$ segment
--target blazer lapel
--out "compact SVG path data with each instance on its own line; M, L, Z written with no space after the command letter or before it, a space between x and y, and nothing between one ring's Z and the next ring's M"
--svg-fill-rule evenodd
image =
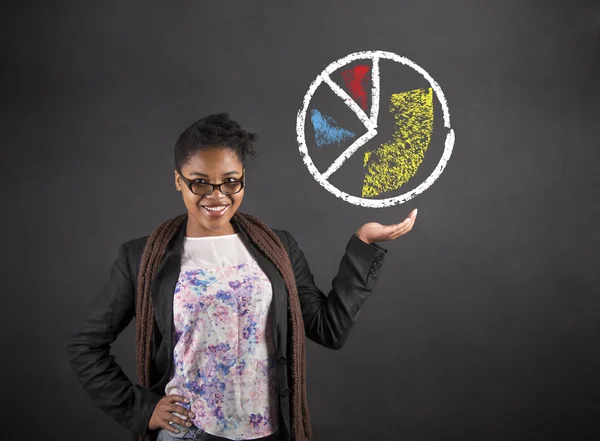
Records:
M173 301L174 293L179 276L181 265L181 260L187 223L187 218L168 246L162 261L157 271L151 287L151 293L156 324L161 334L166 341L168 350L168 363L171 364L173 348Z
M278 354L285 354L287 349L287 302L288 304L287 292L283 278L273 263L266 256L260 248L256 245L245 231L240 226L236 219L232 217L232 223L240 235L241 239L250 253L255 259L259 265L271 282L273 294L272 303L272 333L276 350Z

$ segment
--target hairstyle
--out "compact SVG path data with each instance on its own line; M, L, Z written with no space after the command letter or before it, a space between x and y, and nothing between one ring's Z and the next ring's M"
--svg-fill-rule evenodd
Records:
M245 164L245 160L248 155L256 156L253 143L257 140L257 135L246 131L235 121L231 119L228 113L220 113L206 116L192 124L182 132L176 142L174 150L174 164L176 170L181 170L181 167L194 155L203 149L217 147L226 147L232 149L242 163Z

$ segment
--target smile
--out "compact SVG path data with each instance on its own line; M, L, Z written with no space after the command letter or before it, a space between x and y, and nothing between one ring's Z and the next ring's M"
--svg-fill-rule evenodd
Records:
M229 206L230 205L222 205L220 206L202 206L203 210L209 217L213 218L222 216L227 210Z

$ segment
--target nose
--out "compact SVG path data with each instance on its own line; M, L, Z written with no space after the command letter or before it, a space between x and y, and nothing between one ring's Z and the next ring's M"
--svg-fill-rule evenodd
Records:
M208 195L203 196L211 200L224 200L222 201L228 200L228 199L227 195L223 194L219 188L214 188L212 192Z

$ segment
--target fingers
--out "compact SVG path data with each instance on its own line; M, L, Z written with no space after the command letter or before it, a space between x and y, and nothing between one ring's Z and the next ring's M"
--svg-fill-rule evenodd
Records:
M195 414L183 406L175 403L186 403L190 401L186 397L179 395L169 395L162 398L160 405L160 413L159 418L161 422L160 426L169 431L176 434L181 432L170 424L174 423L183 427L191 427L192 423L188 418L194 418Z
M410 226L413 222L413 218L409 216L401 222L397 224L395 224L392 234L397 234L399 231L404 230Z
M164 402L163 409L172 412L177 412L185 416L193 418L193 413L189 409L182 405L177 403L189 403L189 401L186 397L179 395L169 395L164 397Z
M411 231L416 221L416 214L410 218L406 224L405 229L404 227L400 233L399 231L399 235L403 235Z
M162 425L160 426L173 433L179 433L179 430L171 425L173 423L177 424L183 427L191 427L192 423L188 419L185 420L169 412L165 412L163 420Z
M191 427L192 423L191 421L190 421L186 418L184 419L172 413L171 413L167 416L166 420L167 426L171 429L176 429L172 427L171 428L170 423L175 423L181 426L187 427Z
M158 422L158 426L172 433L176 434L180 433L179 429L171 426L172 423L176 423L184 427L185 427L186 423L182 419L175 416L169 412L161 409L156 416ZM176 420L180 420L180 422L174 421Z
M189 400L185 396L174 394L170 394L172 395L167 395L162 398L162 400L163 400L170 403L183 402L189 402Z
M416 220L417 210L415 208L403 222L396 224L394 230L391 234L388 240L393 240L411 231L414 224Z
M175 412L182 415L186 418L188 417L190 418L194 418L194 416L193 412L186 408L180 405L174 404L167 405L167 406L164 408L170 412Z
M391 236L395 234L397 231L405 226L405 221L402 222L398 224L387 225L382 227L381 230L381 234L386 238Z

